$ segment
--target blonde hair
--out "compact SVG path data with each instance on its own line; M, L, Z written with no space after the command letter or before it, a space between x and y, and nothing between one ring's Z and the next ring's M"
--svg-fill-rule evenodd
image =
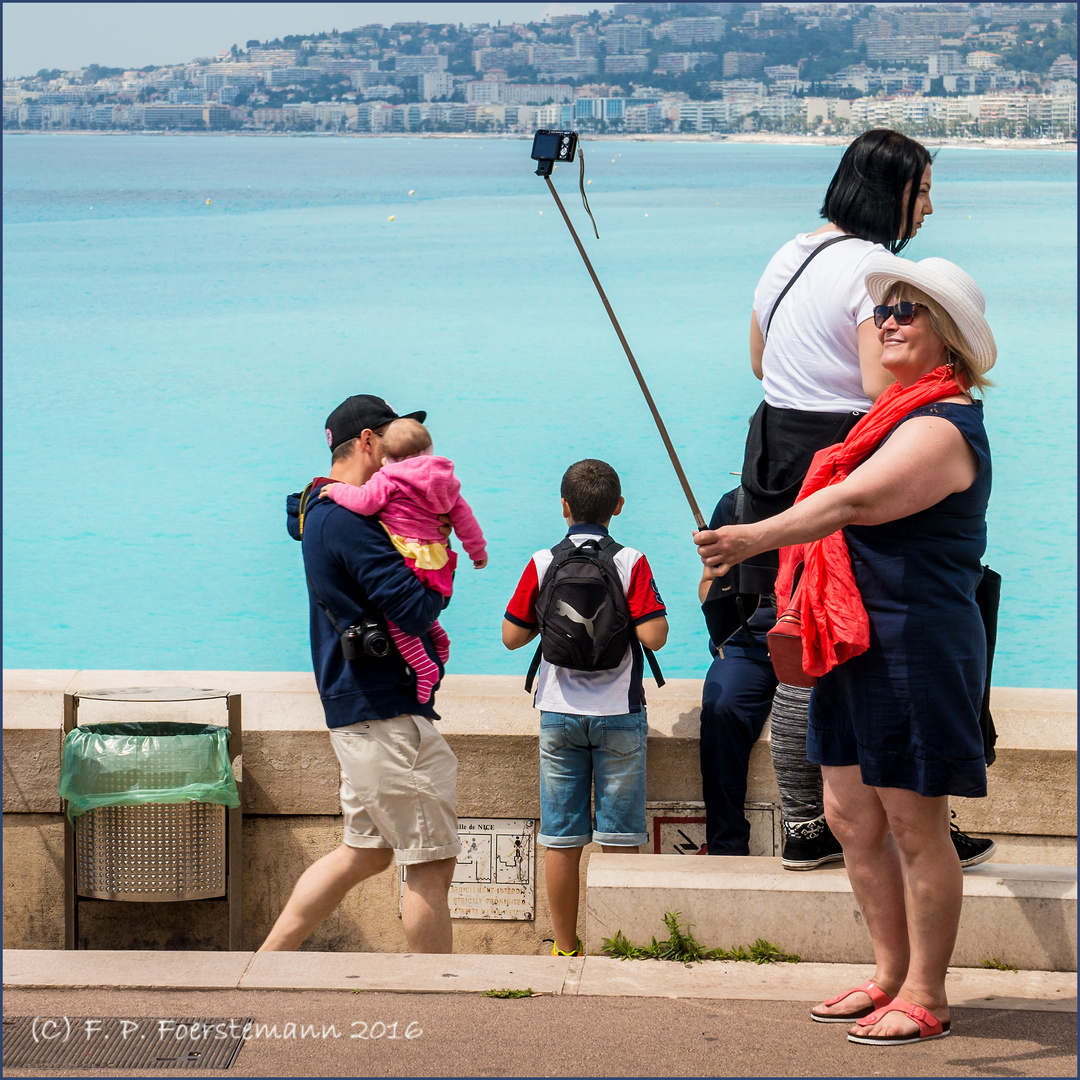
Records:
M953 318L938 301L912 284L902 281L894 281L881 294L884 299L892 302L907 301L921 304L927 309L934 332L947 348L949 361L954 367L958 380L965 390L981 393L994 384L979 369L972 357L972 350Z
M433 445L431 437L425 426L414 419L404 418L393 421L388 427L382 437L383 450L388 459L395 461L419 455L430 449Z

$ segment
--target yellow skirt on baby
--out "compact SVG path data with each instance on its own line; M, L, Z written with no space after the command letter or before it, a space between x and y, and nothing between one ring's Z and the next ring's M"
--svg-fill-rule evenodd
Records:
M406 558L414 561L416 568L426 570L438 570L445 566L448 561L449 556L446 544L437 542L425 543L394 534L387 529L387 533L396 549Z

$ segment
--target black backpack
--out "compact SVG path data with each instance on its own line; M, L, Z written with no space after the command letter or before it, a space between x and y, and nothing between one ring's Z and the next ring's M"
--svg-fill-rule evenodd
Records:
M536 608L540 639L527 676L525 688L530 691L542 657L553 665L579 671L601 671L616 668L621 664L628 648L636 639L625 594L613 557L622 547L608 535L576 545L569 537L552 549L553 558L540 585ZM660 687L664 681L651 650L644 650Z

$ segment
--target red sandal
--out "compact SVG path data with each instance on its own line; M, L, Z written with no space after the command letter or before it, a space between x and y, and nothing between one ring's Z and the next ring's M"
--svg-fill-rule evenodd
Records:
M914 1043L950 1035L950 1021L941 1021L922 1006L897 997L890 1004L866 1017L857 1024L861 1027L871 1027L878 1023L890 1012L901 1012L917 1023L919 1029L917 1034L885 1036L860 1035L849 1033L847 1037L851 1042L874 1045L898 1045Z
M859 1011L841 1015L837 1014L831 1015L819 1014L811 1009L811 1019L823 1023L849 1023L863 1018L887 1006L894 999L871 981L867 981L863 984L829 999L822 1003L825 1007L837 1004L853 994L859 992L866 993L871 999L872 1005Z

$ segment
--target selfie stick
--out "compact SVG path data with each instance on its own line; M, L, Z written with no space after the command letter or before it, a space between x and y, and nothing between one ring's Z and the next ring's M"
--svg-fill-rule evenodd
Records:
M647 403L694 517L698 530L705 530L706 524L661 417L628 343L584 248L548 174L544 179L571 234L621 343Z

